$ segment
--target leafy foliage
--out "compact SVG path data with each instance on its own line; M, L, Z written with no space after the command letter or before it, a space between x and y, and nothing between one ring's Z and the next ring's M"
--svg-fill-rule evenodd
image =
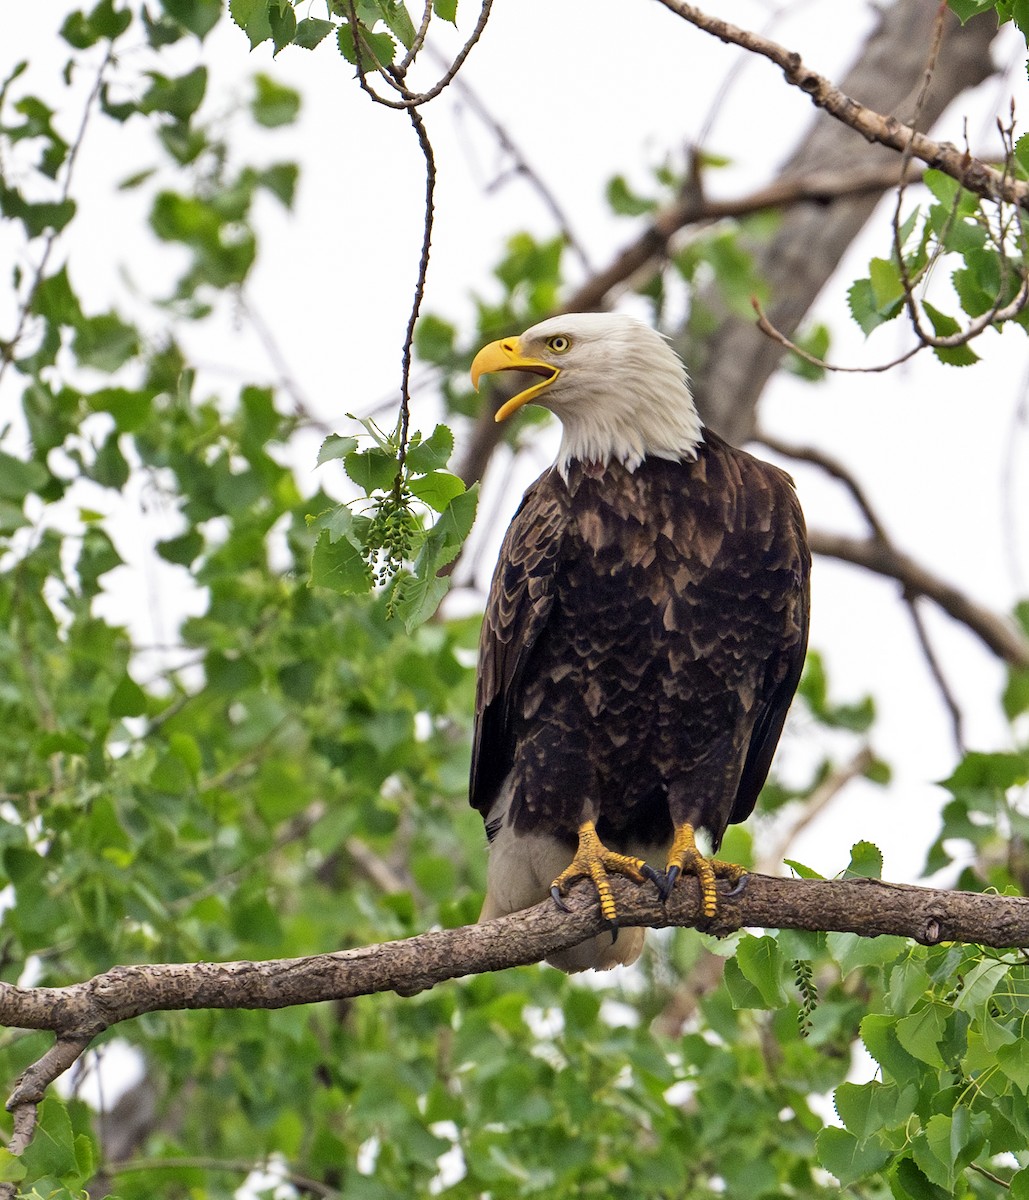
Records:
M57 235L79 220L70 144L47 98L24 93L20 67L0 89L0 202L25 251L10 278L18 317L0 345L0 380L16 411L0 437L0 858L0 979L59 986L124 962L286 957L474 921L483 888L482 825L464 802L477 620L429 618L474 513L475 498L448 469L454 436L443 423L401 445L397 429L330 435L317 456L325 486L312 494L286 452L310 418L260 381L217 387L189 356L183 332L242 295L260 251L254 204L264 194L290 210L298 166L239 162L236 133L251 123L269 143L298 116L298 93L263 74L236 113L208 118L213 79L189 55L220 19L218 0L169 0L142 10L105 0L69 14L61 32L76 71L105 56L97 82L98 120L147 123L155 155L124 181L146 197L152 238L179 266L172 289L138 310L95 309ZM721 942L681 929L655 937L640 972L590 987L538 966L459 982L415 997L380 996L302 1011L153 1014L111 1034L140 1056L156 1112L123 1162L111 1162L94 1109L71 1088L41 1105L39 1131L20 1159L0 1148L0 1177L36 1197L70 1198L102 1177L120 1197L233 1196L251 1171L356 1199L445 1191L448 1196L831 1196L857 1184L870 1197L994 1196L998 1178L1017 1196L1029 1194L1027 1072L1021 1048L1029 990L1024 960L961 947L766 931ZM959 871L962 887L1026 888L1025 672L1012 674L1003 701L1014 728L1010 753L967 755L944 786L950 799L926 870ZM468 333L436 315L419 323L417 353L437 369L451 425L475 411L465 373L474 345L536 321L555 307L564 286L562 239L513 235ZM282 0L232 0L229 11L253 44L362 46L385 63L411 43L413 24L402 4L363 0L315 17ZM679 253L667 279L716 278L727 303L742 305L756 287L741 225L706 232ZM821 658L812 655L801 687L807 735L862 743L875 719L870 700L835 700ZM966 314L988 272L968 200L943 194L926 227L964 255ZM118 594L144 595L147 572L154 591L188 598L158 640L142 615L112 616ZM827 750L802 786L771 781L765 820L796 810L833 768ZM0 1076L11 1081L47 1047L44 1035L10 1031L0 1043ZM653 198L614 182L610 202L629 216L645 215L681 182L662 167ZM138 521L139 494L165 514L141 569L127 519ZM877 307L897 303L890 259L867 280ZM877 876L882 855L860 842L846 871ZM751 832L735 827L725 850L751 862ZM853 1056L863 1046L876 1064L861 1074ZM453 0L436 0L435 15L453 21ZM665 279L647 290L659 313ZM527 437L528 416L508 436Z

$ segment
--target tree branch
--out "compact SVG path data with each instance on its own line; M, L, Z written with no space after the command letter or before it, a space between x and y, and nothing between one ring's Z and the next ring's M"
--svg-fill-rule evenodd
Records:
M295 959L118 966L85 982L64 987L25 988L0 983L0 1024L16 1028L52 1030L64 1044L81 1046L116 1024L150 1012L204 1009L274 1009L390 991L409 996L449 979L533 963L605 930L592 886L581 883L567 898L569 912L561 912L549 899L530 909L483 924L430 932L397 941ZM682 879L665 905L651 886L640 887L617 877L611 880L623 926L658 927L696 927L721 937L745 926L852 932L862 936L899 935L930 945L945 940L971 942L996 948L1029 947L1029 898L952 891L866 880L798 880L751 874L739 895L720 891L718 916L709 923L701 913L696 880ZM59 1064L51 1052L26 1072L7 1107L38 1097L41 1074Z
M809 543L813 553L842 560L897 580L909 595L923 595L932 600L953 618L971 629L993 653L1013 667L1029 668L1029 643L1010 622L1001 616L979 605L953 585L933 574L905 553L876 538L861 539L812 529L809 533Z
M798 54L765 37L706 14L682 0L658 0L667 8L691 24L721 40L770 59L782 69L787 82L807 93L814 104L859 133L867 140L910 155L955 178L968 190L988 199L1005 201L1029 211L1029 183L1017 180L948 143L935 141L890 115L883 114L860 103L843 92L830 81L807 67Z
M6 1105L15 1117L11 1150L20 1153L32 1137L37 1106L48 1086L77 1060L93 1039L120 1022L151 1012L205 1009L273 1009L392 991L408 997L449 979L533 963L604 931L605 925L590 884L579 884L568 897L568 911L562 913L549 899L531 909L483 924L421 934L408 939L320 955L269 961L118 966L85 982L64 987L23 988L0 983L0 1024L15 1028L49 1030L57 1034L55 1044L21 1075ZM862 936L899 935L930 945L943 941L963 941L996 948L1029 948L1029 898L939 890L870 880L781 879L752 873L736 895L721 889L716 919L703 918L696 879L682 879L665 904L652 886L640 887L616 876L611 882L623 926L694 927L721 936L745 927L851 932ZM0 1196L10 1195L10 1185L0 1185Z

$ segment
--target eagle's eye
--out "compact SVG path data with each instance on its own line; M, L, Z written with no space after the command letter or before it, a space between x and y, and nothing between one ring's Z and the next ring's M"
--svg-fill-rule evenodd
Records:
M564 335L556 335L547 339L546 344L549 349L555 353L561 354L566 352L570 349L571 343L570 339Z

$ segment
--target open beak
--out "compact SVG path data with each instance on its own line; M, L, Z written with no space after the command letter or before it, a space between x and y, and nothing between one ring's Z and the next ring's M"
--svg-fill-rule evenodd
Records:
M506 338L488 344L479 351L472 362L470 372L473 385L477 389L481 375L508 370L517 370L541 376L541 381L522 391L506 402L494 416L497 422L504 421L523 406L532 401L555 380L560 373L560 369L546 362L525 356L521 352L518 338Z

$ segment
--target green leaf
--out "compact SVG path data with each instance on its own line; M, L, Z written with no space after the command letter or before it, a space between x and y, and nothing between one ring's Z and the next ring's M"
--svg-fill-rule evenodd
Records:
M1029 175L1029 133L1024 133L1016 141L1014 145L1014 158L1024 175Z
M437 425L428 439L414 443L409 448L406 461L411 472L418 474L425 474L445 467L454 449L454 437L452 431L445 425Z
M142 689L126 674L119 683L112 694L109 703L109 711L112 718L133 717L145 714L148 708L146 696Z
M78 326L71 346L81 365L112 374L123 366L138 353L140 344L138 331L114 313L108 313L81 320Z
M433 0L433 10L436 15L452 24L456 24L457 0Z
M72 1126L68 1111L64 1104L54 1098L46 1098L40 1105L38 1122L32 1138L22 1157L27 1174L34 1178L52 1176L58 1179L67 1176L77 1177L77 1163Z
M743 975L758 991L766 1008L776 1008L784 1006L789 1000L783 980L783 964L778 944L773 936L755 937L747 934L740 942L736 954L736 960Z
M176 537L160 541L156 544L155 548L160 556L169 562L188 567L191 566L204 549L204 539L202 534L195 529L190 529L185 533Z
M342 459L356 450L358 445L357 437L334 434L329 434L322 443L318 453L316 465L320 466L327 462Z
M311 569L311 584L326 587L342 595L362 594L371 590L373 581L371 570L362 551L348 539L342 537L333 542L327 529L322 531L317 540L312 554Z
M377 0L377 6L386 25L406 49L410 49L414 43L416 35L416 30L405 5L399 0Z
M140 102L140 110L145 113L159 112L168 114L183 122L188 122L198 109L205 95L207 83L207 71L205 67L199 66L179 77L168 77L156 72L148 72L151 83Z
M1004 1075L1009 1079L1024 1093L1029 1095L1029 1057L1026 1053L1024 1042L1018 1041L1013 1043L1000 1045L996 1052L997 1063Z
M21 502L28 494L41 490L50 478L49 473L40 463L33 461L22 461L0 451L0 498Z
M296 15L290 0L280 0L279 4L272 3L269 7L268 18L271 30L275 56L287 45L291 44L296 33L297 27Z
M1022 786L1029 781L1029 753L1003 752L988 753L972 751L967 753L953 773L942 785L955 796L987 790L1003 792L1012 787Z
M968 344L951 347L933 347L933 352L940 361L955 366L971 365L979 361L979 357ZM933 326L936 337L949 337L960 332L961 327L958 321L937 309L927 301L923 301L923 307Z
M903 284L898 266L894 261L880 258L873 258L869 263L871 285L876 307L879 312L884 314L892 310L903 298Z
M733 1009L741 1010L752 1009L763 1009L768 1007L759 989L750 982L744 975L736 959L732 958L725 962L723 978Z
M1019 1171L1011 1178L1010 1183L1009 1200L1029 1200L1029 1166Z
M883 857L881 851L873 843L866 841L860 841L852 847L850 863L844 873L845 877L854 877L876 879L882 879Z
M1017 717L1029 710L1029 669L1013 668L1010 672L1004 691L1002 699L1005 714L1011 722Z
M880 1170L890 1158L890 1151L872 1137L861 1142L846 1130L830 1127L819 1132L815 1143L818 1160L821 1166L837 1178L843 1188Z
M434 471L429 474L414 476L409 479L408 486L413 494L437 512L441 513L447 509L451 502L465 491L464 483L459 477L444 471Z
M319 18L305 17L298 23L294 43L300 48L312 50L332 32L335 27L333 22Z
M269 0L229 0L229 11L232 19L247 35L252 50L273 36L268 13Z
M27 1173L27 1169L21 1157L13 1154L5 1147L0 1147L0 1182L17 1182L23 1179Z
M833 932L826 935L826 948L845 976L855 969L870 966L880 966L892 962L907 949L906 939L889 935L870 938L844 932Z
M285 162L273 165L261 171L259 178L261 185L277 197L287 210L292 209L299 177L299 167L294 163Z
M860 1033L863 1041L870 1054L881 1066L885 1075L902 1084L920 1076L922 1071L917 1059L912 1057L900 1044L896 1031L897 1018L889 1015L872 1013L867 1015L860 1021Z
M223 6L220 0L161 0L162 7L167 14L201 40L214 28L220 18Z
M370 496L375 490L388 491L392 486L397 474L398 466L396 458L377 447L362 451L352 451L344 455L344 468L348 477Z
M366 70L376 69L379 65L386 66L392 64L396 54L396 43L387 33L372 33L362 27L361 38L361 65ZM349 23L340 25L337 31L337 46L345 59L356 66L357 56L354 46L353 31Z
M933 1067L941 1067L945 1065L940 1049L940 1044L944 1037L947 1017L947 1007L937 1003L930 1003L918 1011L896 1021L895 1031L898 1042L913 1057Z
M256 687L261 681L261 670L249 656L236 652L231 655L218 651L211 651L206 656L204 666L208 687L214 692L235 696L245 690Z
M294 123L299 113L301 105L300 93L265 74L259 73L254 76L255 94L250 102L251 113L258 124L266 128L275 128Z
M631 190L624 176L618 175L609 180L606 191L607 200L613 212L619 215L638 216L654 211L657 205L655 200L640 196Z
M782 862L800 878L805 879L814 879L821 880L825 877L813 869L802 864L795 860L785 858Z
M853 319L867 336L888 319L879 313L870 279L863 278L855 281L849 289L847 295L849 308Z

